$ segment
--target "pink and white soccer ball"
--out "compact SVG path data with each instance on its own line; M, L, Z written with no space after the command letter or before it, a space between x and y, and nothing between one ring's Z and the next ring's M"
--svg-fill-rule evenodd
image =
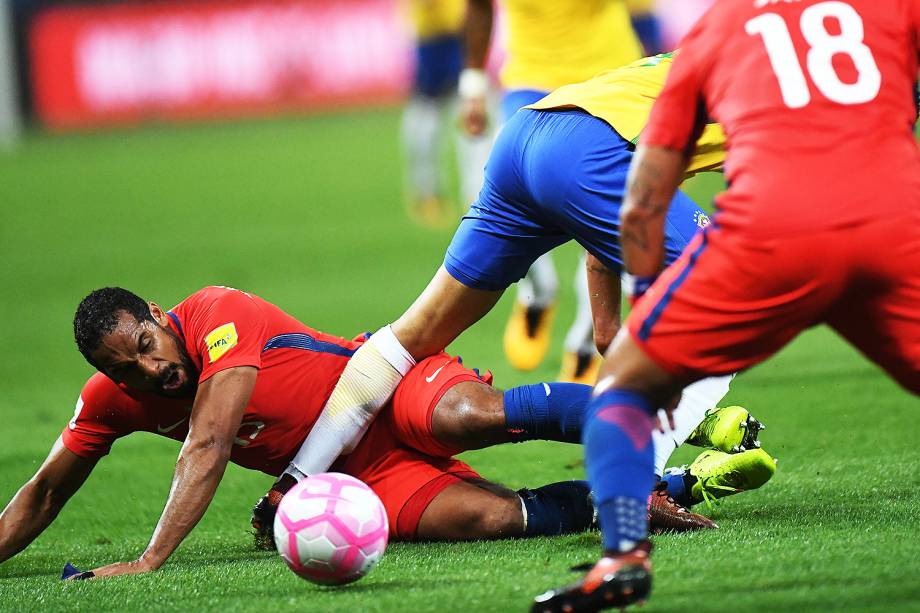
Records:
M291 570L303 578L318 584L337 585L356 581L368 573L382 557L388 541L388 523L385 508L371 488L356 478L340 473L321 473L305 479L292 488L281 501L274 520L274 536L277 549Z

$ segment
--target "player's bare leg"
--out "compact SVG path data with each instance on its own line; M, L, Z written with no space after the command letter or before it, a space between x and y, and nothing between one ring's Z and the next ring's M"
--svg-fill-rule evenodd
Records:
M417 538L421 540L474 540L518 537L524 534L525 527L521 499L517 493L500 485L483 480L457 482L447 487L433 499L421 516L417 530Z
M481 479L472 479L452 484L439 493L422 514L417 531L417 538L421 540L464 540L543 536L552 536L580 532L596 527L596 519L589 486L586 481L564 481L532 489L524 488L515 492L501 485Z
M442 265L420 296L398 320L391 325L392 330L401 345L417 360L427 357L441 351L460 334L488 313L500 298L503 292L482 290L470 288L453 278Z

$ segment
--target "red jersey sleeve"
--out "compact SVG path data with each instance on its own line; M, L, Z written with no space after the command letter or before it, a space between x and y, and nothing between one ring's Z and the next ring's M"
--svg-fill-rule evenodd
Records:
M109 454L113 441L134 431L125 413L126 405L133 401L124 394L117 385L100 372L90 378L84 386L77 401L74 416L62 432L62 440L65 447L77 455L86 458L98 458Z
M911 15L914 33L914 40L915 48L920 55L920 0L907 0L911 10Z
M706 13L686 37L676 55L665 84L653 107L647 124L642 133L641 144L658 146L690 153L707 122L707 115L703 95L703 89L708 63L707 52L705 48L707 27L705 22L710 13Z
M191 332L194 337L195 349L201 357L202 366L199 383L202 383L218 372L234 367L245 366L261 367L261 355L268 325L268 319L266 314L258 303L246 292L228 289L208 306L207 313L196 324L196 329Z

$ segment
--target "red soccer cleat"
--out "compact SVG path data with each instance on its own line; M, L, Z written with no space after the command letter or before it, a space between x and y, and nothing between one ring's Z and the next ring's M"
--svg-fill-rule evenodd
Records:
M648 510L649 530L650 534L661 534L667 532L680 532L707 529L717 529L718 525L712 520L704 516L690 511L676 502L668 493L666 482L659 482L648 499Z
M651 589L652 576L650 559L651 543L643 540L631 551L601 558L580 582L561 588L548 591L536 597L531 609L531 613L569 613L592 612L615 607L622 608L632 604L642 604L647 598Z

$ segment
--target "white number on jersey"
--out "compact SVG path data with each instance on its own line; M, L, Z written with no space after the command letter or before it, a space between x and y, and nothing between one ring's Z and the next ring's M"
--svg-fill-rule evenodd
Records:
M824 96L834 102L847 105L869 102L877 96L881 83L881 75L871 51L864 43L864 29L863 20L853 7L841 1L825 1L810 6L803 11L800 21L800 29L809 46L807 57L807 69L813 83ZM791 108L801 108L809 104L811 98L805 75L798 60L789 30L784 19L776 13L764 13L748 21L744 26L748 35L761 35L773 70L778 80L784 103ZM855 83L843 83L833 68L832 59L835 54L847 54L852 60L859 74ZM830 34L824 23L827 17L836 19L840 25L840 34Z

